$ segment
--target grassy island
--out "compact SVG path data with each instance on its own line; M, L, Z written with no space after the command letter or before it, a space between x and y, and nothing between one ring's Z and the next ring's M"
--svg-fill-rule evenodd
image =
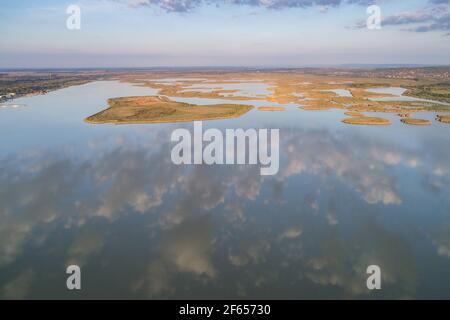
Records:
M156 96L145 96L141 97L127 97L108 99L109 108L102 111L87 118L86 121L90 123L109 123L120 124L143 123L156 123L179 122L207 120L235 118L241 116L249 111L254 107L249 105L227 104L208 105L202 106L173 101L166 97Z
M431 121L430 120L422 119L418 119L407 117L405 117L401 119L401 123L402 122L406 124L415 125L431 125Z
M347 124L369 125L390 125L391 121L387 119L376 117L368 117L362 116L364 117L356 117L348 118L341 121Z

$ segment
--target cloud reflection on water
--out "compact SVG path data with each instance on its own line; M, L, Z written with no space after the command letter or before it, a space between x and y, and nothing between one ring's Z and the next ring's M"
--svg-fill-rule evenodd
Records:
M109 263L127 263L121 260L138 259L132 273L124 272L121 291L116 288L118 296L129 294L139 297L336 297L363 296L368 294L365 284L365 268L369 263L382 266L384 283L394 289L385 291L387 296L404 298L415 296L418 279L413 250L401 231L389 230L378 219L383 205L383 215L393 214L400 208L414 212L408 181L400 178L405 173L422 181L421 190L430 200L449 192L449 164L441 160L448 156L442 148L432 148L436 153L385 144L360 137L333 134L325 130L286 129L282 133L280 174L274 177L261 177L256 166L177 167L170 163L170 144L144 146L139 143L134 144L125 136L112 145L97 141L90 144L93 154L85 158L69 153L32 153L12 155L0 160L0 269L5 276L0 276L3 297L24 297L49 291L50 296L55 293L40 284L33 287L32 277L43 274L24 259L33 251L39 252L44 260L49 257L58 262L47 273L57 273L61 265L75 263L104 272L98 281L113 281L107 267ZM138 248L120 257L111 252L110 246L118 241L125 246L138 242ZM446 236L427 240L436 247L436 254L449 257ZM147 132L153 136L168 134L166 129L154 129ZM54 239L60 239L63 253L53 248ZM273 288L266 296L260 288ZM135 235L123 238L124 230Z

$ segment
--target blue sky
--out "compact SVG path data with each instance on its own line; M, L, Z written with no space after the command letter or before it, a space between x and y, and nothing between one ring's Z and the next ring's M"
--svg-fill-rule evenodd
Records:
M449 0L286 0L101 0L61 1L49 0L33 1L17 0L13 1L1 0L0 19L1 40L0 49L0 68L31 67L146 67L159 66L295 66L355 63L391 63L450 64L450 25ZM382 19L382 30L368 30L365 26L367 6L375 2L381 7ZM66 26L67 15L66 10L70 4L77 4L81 9L81 30L68 30Z

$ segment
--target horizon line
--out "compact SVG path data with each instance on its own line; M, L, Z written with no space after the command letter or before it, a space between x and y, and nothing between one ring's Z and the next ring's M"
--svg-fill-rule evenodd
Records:
M14 67L0 68L0 72L9 71L35 71L58 70L157 70L155 69L164 70L189 69L238 69L256 70L260 69L269 70L282 70L305 69L338 69L342 68L347 69L369 69L373 68L377 69L382 68L427 68L450 67L450 64L428 64L406 63L399 64L393 63L382 63L378 64L364 63L356 63L354 64L317 64L298 66L235 66L231 65L201 66L154 66L132 67Z

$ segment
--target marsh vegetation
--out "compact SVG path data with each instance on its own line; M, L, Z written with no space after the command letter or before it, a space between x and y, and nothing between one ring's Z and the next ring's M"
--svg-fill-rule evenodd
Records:
M165 97L157 96L146 96L142 97L127 97L108 99L109 108L87 118L86 121L92 123L112 123L116 124L139 123L153 123L176 122L223 119L239 117L249 111L254 107L245 105L219 104L215 105L201 106L185 103L173 101Z

